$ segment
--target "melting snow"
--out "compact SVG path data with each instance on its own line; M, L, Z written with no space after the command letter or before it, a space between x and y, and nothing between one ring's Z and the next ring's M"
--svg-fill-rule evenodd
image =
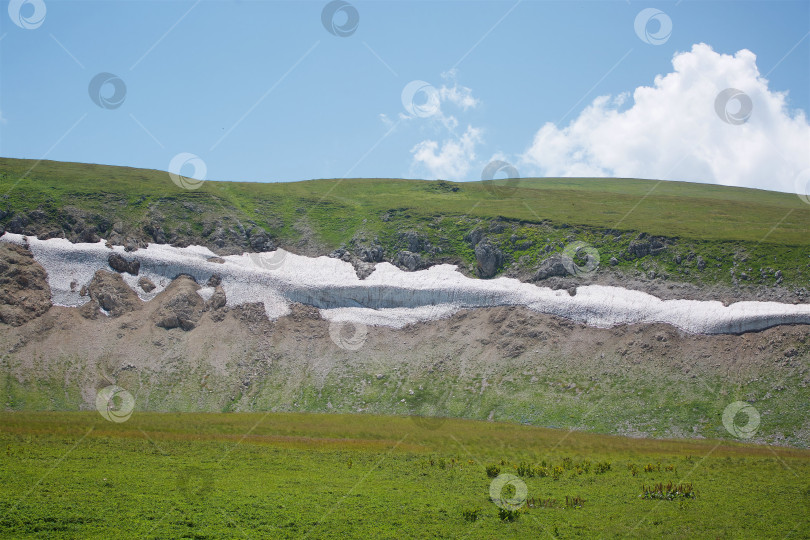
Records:
M539 312L561 316L598 328L633 323L667 323L692 333L736 333L758 330L781 324L810 323L810 305L747 301L725 306L719 301L663 300L643 292L614 287L593 285L578 287L576 296L510 278L484 280L469 278L458 272L454 265L438 265L422 271L405 272L388 263L378 263L373 273L364 280L358 278L351 264L327 257L308 258L283 251L222 257L224 264L208 260L218 256L202 246L178 248L163 244L152 244L129 254L122 246L106 247L105 242L74 244L65 239L42 240L6 232L0 240L28 246L36 259L47 271L54 304L77 307L88 300L78 294L100 268L110 270L106 259L114 252L140 261L140 275L121 274L123 278L145 302L155 297L179 274L189 274L203 285L214 272L220 275L229 306L261 301L270 320L287 315L292 301L318 307L324 319L400 328L411 323L448 317L460 309L499 306L523 306ZM136 285L140 276L148 277L157 286L149 294ZM213 288L202 288L199 292L203 298L210 298Z

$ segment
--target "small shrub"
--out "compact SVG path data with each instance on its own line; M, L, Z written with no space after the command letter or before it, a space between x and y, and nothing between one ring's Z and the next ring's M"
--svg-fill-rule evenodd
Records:
M679 499L686 499L695 498L697 495L691 483L687 483L675 485L671 482L667 484L660 483L649 486L642 486L642 494L639 496L644 499L674 500Z
M517 467L517 474L522 477L532 477L535 475L535 471L533 467L529 464L522 461Z
M547 466L543 465L536 467L534 471L535 476L540 477L547 477L551 475L551 471Z
M566 502L565 504L566 508L580 508L584 505L585 501L582 497L578 496L566 496Z
M562 466L565 470L569 470L573 468L573 460L569 457L567 457L562 460Z
M486 473L489 478L493 478L497 477L500 473L500 469L501 468L496 465L488 465L486 468Z
M557 467L556 465L552 471L552 475L555 480L559 479L562 474L564 473L564 469L562 466L558 465Z
M465 520L470 522L474 522L480 517L481 509L466 509L462 511L462 515Z
M518 519L520 514L518 510L513 510L506 508L499 508L499 518L503 521L507 521L512 522Z
M600 462L596 464L594 470L595 474L603 474L610 470L611 468L611 463L606 461L604 462Z

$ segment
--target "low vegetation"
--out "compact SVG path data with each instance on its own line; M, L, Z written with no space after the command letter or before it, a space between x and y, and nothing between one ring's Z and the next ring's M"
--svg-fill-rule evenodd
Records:
M439 429L425 429L411 418L368 415L137 413L121 424L107 422L97 413L17 413L0 413L0 536L42 538L140 537L405 538L444 537L487 538L589 537L672 538L801 538L810 534L810 455L809 451L704 440L681 441L633 439L499 423L447 419ZM527 486L527 496L514 505L497 505L489 498L492 470L515 475ZM562 472L545 476L536 474L541 467ZM516 497L514 489L503 497Z
M498 270L529 273L543 260L562 251L574 239L598 248L601 268L644 279L669 279L700 284L752 285L805 287L810 273L805 245L810 224L810 207L795 195L714 185L629 179L524 179L504 190L479 182L464 183L386 179L350 179L279 183L205 182L198 190L184 190L174 185L166 172L109 166L0 158L0 225L10 231L87 240L101 236L122 243L163 242L206 245L218 251L264 250L277 245L308 254L326 254L342 248L357 258L368 249L377 249L384 260L393 261L404 250L420 255L417 265L452 261L471 273L476 273L476 257L470 233L476 229L503 254ZM640 234L658 236L664 249L635 249Z

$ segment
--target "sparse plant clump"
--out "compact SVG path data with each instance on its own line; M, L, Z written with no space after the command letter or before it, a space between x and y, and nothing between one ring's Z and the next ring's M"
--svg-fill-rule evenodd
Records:
M603 474L607 472L611 469L611 463L606 461L604 462L600 462L595 465L594 473L598 474Z
M462 515L465 521L471 522L475 522L480 517L481 511L480 507L475 509L466 509L462 510Z
M496 465L488 465L486 468L486 473L489 478L493 478L497 477L500 473L500 469L501 468Z
M499 513L499 518L503 521L513 522L519 518L520 514L519 510L514 510L507 508L499 508L498 515Z
M586 501L582 497L578 496L566 496L566 500L565 505L566 508L582 508Z
M649 486L642 485L642 494L639 496L644 499L674 500L679 499L687 499L696 498L697 495L691 483L685 483L676 485L671 482L665 484L659 483Z
M526 500L526 506L529 508L553 508L557 506L557 500L552 498L545 499L532 497Z

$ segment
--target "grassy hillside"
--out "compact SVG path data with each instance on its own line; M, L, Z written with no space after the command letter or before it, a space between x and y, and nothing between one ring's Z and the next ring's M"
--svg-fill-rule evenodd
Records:
M496 423L450 420L427 429L412 419L364 415L250 414L171 414L137 413L121 425L104 421L96 411L85 413L0 413L0 446L5 449L0 476L0 536L35 538L100 538L119 537L160 538L268 537L277 538L597 538L802 538L810 534L810 453L803 451L699 441L638 440ZM489 494L492 481L500 474L514 474L527 489L524 497L508 486L499 495L513 499L515 514L502 516ZM649 485L691 485L696 497L658 498Z
M406 211L424 219L439 215L461 215L529 221L547 220L566 224L645 231L651 234L709 240L740 240L757 242L767 238L770 243L805 245L810 227L810 207L794 195L768 191L703 184L630 179L592 179L574 178L522 179L516 183L499 180L493 184L384 179L321 180L281 183L205 182L198 190L183 190L172 183L167 172L111 166L1 158L0 163L0 189L8 194L11 209L31 208L32 204L73 203L88 209L103 210L101 203L110 197L128 203L125 209L111 208L114 213L137 220L138 210L159 199L230 205L270 229L275 224L268 214L275 214L288 223L298 214L307 214L320 235L336 244L361 227L362 219L372 218L363 228L372 233L382 229L378 218L390 210ZM327 216L332 211L339 215Z
M168 242L178 244L199 243L227 253L279 245L310 254L325 254L341 245L354 254L371 245L379 245L391 262L402 249L419 252L425 262L455 262L474 273L475 254L466 234L477 228L505 254L500 271L528 272L547 256L559 252L572 240L583 240L599 248L602 269L610 264L618 272L698 283L715 283L804 286L810 276L807 253L797 247L807 246L810 229L810 207L794 195L713 185L628 179L522 179L515 184L501 180L494 184L384 179L319 180L283 183L205 182L198 190L184 190L174 184L166 172L133 168L0 158L0 223L11 232L90 239L100 236L122 243L128 240ZM628 247L640 232L662 237L668 249L651 255L628 256Z

